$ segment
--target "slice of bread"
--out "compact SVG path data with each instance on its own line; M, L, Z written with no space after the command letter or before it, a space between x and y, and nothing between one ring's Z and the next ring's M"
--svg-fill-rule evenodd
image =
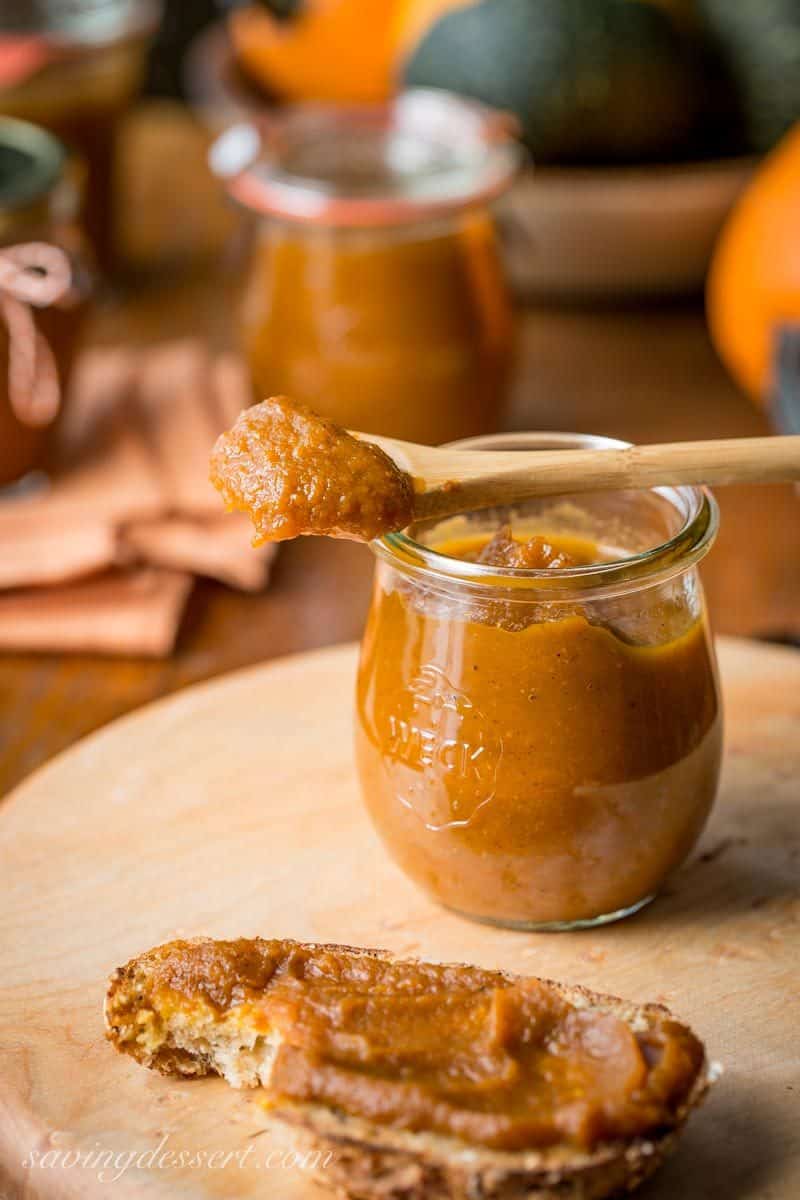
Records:
M498 1150L429 1132L417 1132L372 1122L319 1103L276 1101L269 1114L291 1126L299 1145L328 1159L317 1180L357 1200L590 1200L630 1192L651 1175L673 1148L689 1113L703 1100L714 1075L705 1055L685 1097L674 1112L669 1125L644 1136L598 1143L587 1151L567 1142L538 1149ZM260 981L259 964L277 946L293 944L261 941L226 943L198 939L167 944L145 953L116 971L110 980L105 1009L107 1036L119 1050L166 1074L192 1076L218 1073L235 1087L270 1087L272 1068L281 1039L258 1004ZM656 1004L636 1005L583 988L543 981L575 1008L614 1014L640 1036L672 1014ZM301 949L377 959L387 963L401 961L386 952L341 946L304 944ZM526 978L503 972L488 972L501 983L517 983ZM458 971L488 975L481 969L463 965Z

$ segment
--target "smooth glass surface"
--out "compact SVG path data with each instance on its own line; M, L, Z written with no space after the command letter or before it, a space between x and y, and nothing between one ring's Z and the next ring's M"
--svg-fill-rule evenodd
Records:
M497 427L503 413L512 352L513 320L493 222L486 209L435 222L369 230L320 228L263 218L257 233L242 311L241 332L256 399L282 393L298 398L344 427L433 445Z
M479 513L379 541L374 596L363 643L357 695L357 761L366 806L390 854L406 873L440 903L468 917L514 928L579 928L621 918L644 905L689 852L704 826L716 792L720 761L722 722L714 656L696 564L711 542L717 525L714 501L699 489L661 489L649 492L554 497L507 512ZM511 517L518 533L574 534L598 542L607 561L562 572L488 567L440 553L441 542L495 529ZM552 445L552 438L517 434L512 443L523 448ZM587 440L569 436L568 445L585 445Z

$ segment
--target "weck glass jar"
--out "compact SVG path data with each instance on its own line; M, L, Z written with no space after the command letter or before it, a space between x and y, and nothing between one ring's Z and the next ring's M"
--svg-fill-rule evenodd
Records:
M542 499L389 535L373 543L377 564L372 605L363 642L357 689L357 760L363 796L377 831L401 869L437 901L463 915L504 926L563 929L599 924L628 915L648 902L696 843L714 801L720 764L722 720L714 654L697 567L717 533L717 507L709 492L684 487ZM477 550L509 521L516 537L540 536L558 545L590 547L582 559L564 558L535 570L476 561ZM519 434L469 441L470 448L533 449L625 446L609 439L564 435Z
M411 90L387 106L348 109L311 106L285 110L256 130L255 126L234 126L215 144L211 165L228 180L229 193L258 217L241 318L242 343L252 376L255 399L285 392L346 427L433 444L498 428L511 360L513 323L490 203L509 186L519 161L519 149L501 115L443 92Z
M80 189L64 147L46 131L28 123L0 117L0 489L17 482L34 469L44 467L63 406L80 337L87 314L91 290L90 256L76 218L80 203Z

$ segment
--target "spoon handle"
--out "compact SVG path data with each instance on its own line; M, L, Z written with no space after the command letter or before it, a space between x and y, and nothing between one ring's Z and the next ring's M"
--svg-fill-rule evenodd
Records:
M607 490L648 488L660 485L762 483L800 480L800 435L631 446L622 450L473 451L450 451L443 454L440 468L425 471L424 486L415 499L415 510L420 518L441 517L459 512L510 503L535 496Z

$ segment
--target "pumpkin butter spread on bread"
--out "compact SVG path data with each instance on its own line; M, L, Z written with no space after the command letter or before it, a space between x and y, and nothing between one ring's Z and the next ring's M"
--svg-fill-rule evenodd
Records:
M671 1148L690 1110L699 1103L710 1082L703 1044L662 1006L631 1004L577 987L470 966L401 960L381 951L263 939L227 941L174 941L140 955L112 975L106 1002L107 1035L119 1050L166 1074L192 1076L218 1073L234 1086L267 1089L272 1115L294 1126L302 1145L335 1152L322 1180L355 1197L417 1199L482 1197L591 1200L634 1187L650 1174Z

